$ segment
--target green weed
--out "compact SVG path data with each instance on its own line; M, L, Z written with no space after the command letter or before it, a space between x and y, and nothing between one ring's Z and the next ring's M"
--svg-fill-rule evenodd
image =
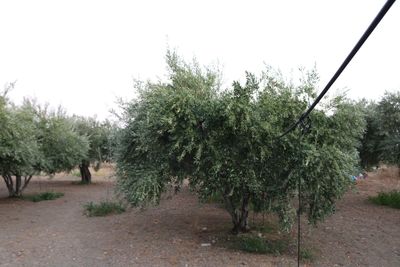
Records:
M97 204L92 202L85 203L84 207L86 215L90 217L97 216L105 216L111 214L118 214L122 213L126 211L125 207L120 203L105 201L103 201Z
M300 254L300 259L304 261L312 261L314 260L314 256L312 252L308 249L301 249Z
M55 192L44 192L34 195L24 196L23 199L28 200L33 202L37 202L47 200L53 200L61 197L65 195L63 193Z
M278 254L278 255L282 254L288 250L288 245L289 245L287 240L267 240L261 237L255 236L238 236L233 244L233 248L244 251L252 253L267 254Z
M400 191L393 190L395 191L387 192L382 192L378 193L378 195L373 197L369 197L369 200L376 204L381 205L385 205L394 208L400 209Z

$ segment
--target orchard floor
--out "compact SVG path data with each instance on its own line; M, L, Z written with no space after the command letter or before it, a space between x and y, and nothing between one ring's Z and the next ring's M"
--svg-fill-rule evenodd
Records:
M123 214L104 217L86 217L83 213L83 206L86 202L113 199L113 179L94 175L94 184L88 186L74 184L79 178L67 175L53 178L37 177L31 183L24 194L47 191L64 192L64 197L52 201L32 202L7 198L5 185L0 184L0 266L242 266L296 266L295 254L283 255L262 255L245 253L222 247L216 238L217 234L228 232L230 225L230 219L226 212L215 204L200 204L194 195L184 188L177 196L165 196L160 205L143 211L132 209ZM366 200L368 196L382 190L400 189L400 179L387 170L370 175L366 180L361 181L337 204L337 212L315 228L305 227L303 235L304 245L314 256L314 261L301 264L307 266L400 266L400 210L374 205ZM208 242L211 246L201 246Z

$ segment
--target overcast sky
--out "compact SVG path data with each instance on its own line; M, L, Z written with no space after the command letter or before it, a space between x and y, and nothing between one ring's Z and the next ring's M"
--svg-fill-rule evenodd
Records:
M53 106L62 105L71 113L106 118L117 97L129 98L134 95L132 78L149 79L163 78L166 72L165 55L167 47L175 48L188 61L195 56L202 65L219 64L223 69L225 85L229 85L234 80L242 78L245 70L257 73L263 69L265 63L281 69L287 74L301 66L308 68L316 66L321 78L321 90L339 66L384 4L384 0L329 0L233 1L190 1L186 0L134 1L86 1L82 0L72 1L37 1L0 0L0 85L17 80L16 87L9 96L18 103L24 96L35 97L42 103L48 102ZM377 100L385 90L391 91L400 90L400 3L395 3L391 9L334 86L334 89L347 88L349 96L353 98L364 97Z

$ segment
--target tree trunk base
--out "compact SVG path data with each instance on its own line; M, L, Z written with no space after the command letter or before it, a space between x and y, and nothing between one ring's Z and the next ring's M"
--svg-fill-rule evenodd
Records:
M88 161L84 160L82 160L82 162L79 166L81 177L81 183L84 184L90 184L91 182L91 174L89 169L90 163Z
M240 233L246 233L250 232L250 227L246 226L247 227L236 227L236 226L229 232L233 235L238 235Z
M8 190L9 196L9 198L18 198L22 197L22 193L27 186L33 175L29 176L25 176L23 181L21 176L16 174L15 179L15 184L11 175L3 175L3 178L6 184Z
M250 195L246 189L243 194L241 202L239 207L236 206L232 200L232 196L228 194L225 191L223 194L225 205L225 206L227 210L231 216L233 225L234 225L233 229L231 231L232 234L236 235L240 233L244 233L249 232L250 228L248 223L249 207Z

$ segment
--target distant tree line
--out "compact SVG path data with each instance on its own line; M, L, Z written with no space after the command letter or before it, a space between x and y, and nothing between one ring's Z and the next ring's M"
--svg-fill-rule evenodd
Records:
M364 100L359 103L363 108L366 121L366 128L362 140L362 145L359 150L360 154L361 164L363 168L368 170L382 163L399 166L400 162L400 92L385 92L384 96L378 101L366 101Z

